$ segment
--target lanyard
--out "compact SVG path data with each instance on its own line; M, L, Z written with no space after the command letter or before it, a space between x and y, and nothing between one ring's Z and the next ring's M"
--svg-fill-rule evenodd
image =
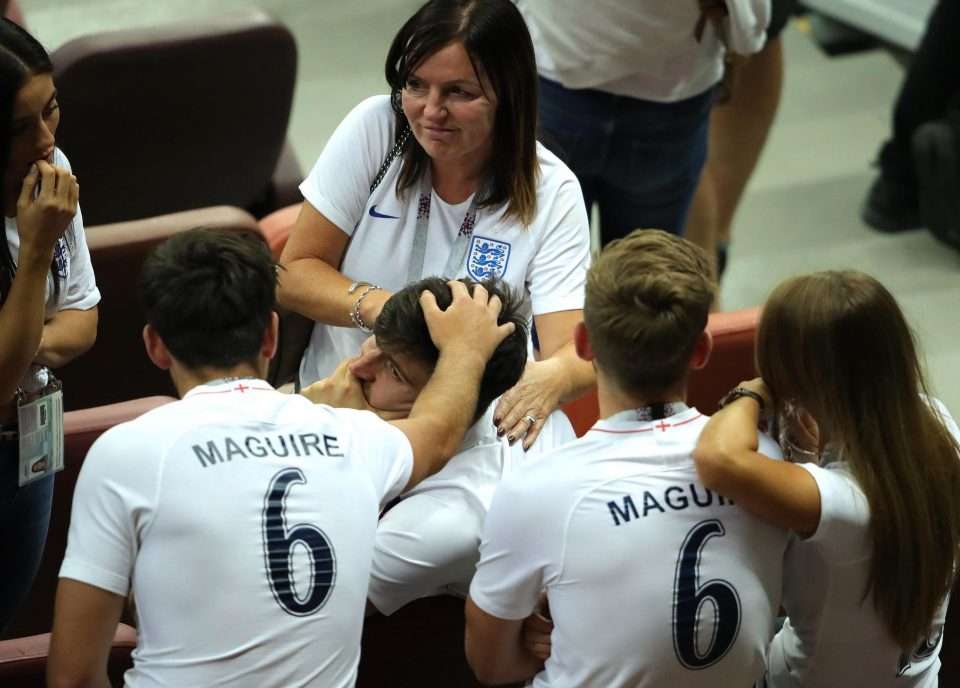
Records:
M406 284L418 281L423 277L423 266L427 242L427 235L433 191L429 168L421 179L415 231ZM461 225L442 275L452 280L465 261L467 251L476 220L476 194L474 194Z

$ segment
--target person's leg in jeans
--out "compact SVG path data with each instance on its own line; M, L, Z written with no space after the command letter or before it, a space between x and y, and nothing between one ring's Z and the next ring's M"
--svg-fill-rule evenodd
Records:
M583 193L588 215L596 199L596 191L600 172L609 142L610 119L611 115L610 95L591 90L570 90L557 83L540 77L539 119L542 143L565 163L577 177Z
M601 171L602 181L597 192L600 211L601 240L604 245L639 228L661 229L682 236L691 203L707 153L707 134L712 94L711 90L689 99L673 103L656 103L631 99L621 99L612 144Z
M896 231L919 227L922 223L919 215L916 173L912 159L911 144L913 135L920 126L943 116L950 102L960 91L960 43L957 39L957 29L960 25L960 0L940 0L932 12L925 32L908 68L893 110L893 137L882 145L879 157L880 175L870 190L863 208L862 217L867 224L882 231Z
M0 563L0 638L16 615L30 589L40 564L48 529L53 490L54 476L48 476L21 487L17 487L17 446L15 442L0 442Z

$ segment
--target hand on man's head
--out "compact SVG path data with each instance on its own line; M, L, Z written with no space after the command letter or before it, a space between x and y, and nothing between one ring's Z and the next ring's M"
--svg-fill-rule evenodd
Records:
M513 322L497 325L502 303L497 295L490 296L483 286L474 284L472 295L466 285L459 281L449 281L453 300L447 310L440 310L432 292L424 291L419 299L433 344L442 352L454 350L461 354L475 353L486 362L500 343L515 330Z

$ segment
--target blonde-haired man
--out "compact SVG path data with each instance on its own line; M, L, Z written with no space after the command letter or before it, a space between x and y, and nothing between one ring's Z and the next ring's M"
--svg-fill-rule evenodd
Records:
M588 274L584 319L574 335L578 354L596 365L601 419L585 436L512 473L499 487L485 523L480 559L467 604L467 651L471 664L482 682L497 683L536 677L533 686L659 686L748 685L763 673L765 651L774 630L786 533L755 518L699 482L691 454L707 418L684 403L688 370L705 365L712 345L705 327L715 288L705 252L686 241L657 230L637 231L608 246ZM523 626L544 590L552 619L551 650L545 664L523 642ZM764 436L760 446L766 454L779 455L777 445Z

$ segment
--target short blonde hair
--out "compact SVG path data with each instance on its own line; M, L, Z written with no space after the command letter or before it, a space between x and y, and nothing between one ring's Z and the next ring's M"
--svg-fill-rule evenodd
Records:
M658 393L670 390L685 380L691 355L705 328L716 288L709 258L704 250L686 240L659 230L636 230L628 236L610 243L587 273L584 319L598 367L626 392Z

